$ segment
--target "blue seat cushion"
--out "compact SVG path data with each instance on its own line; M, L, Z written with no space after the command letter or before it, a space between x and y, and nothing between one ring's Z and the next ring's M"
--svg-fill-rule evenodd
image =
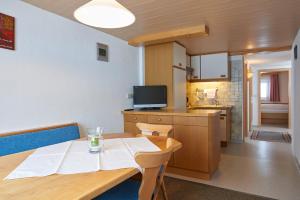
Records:
M0 137L0 156L2 156L20 152L38 148L44 146L55 144L63 142L80 138L78 126L74 124L74 125L67 126L34 132L29 132L22 134L12 135Z
M138 194L140 186L141 181L135 180L130 179L126 181L109 190L106 192L95 198L95 200L138 200Z

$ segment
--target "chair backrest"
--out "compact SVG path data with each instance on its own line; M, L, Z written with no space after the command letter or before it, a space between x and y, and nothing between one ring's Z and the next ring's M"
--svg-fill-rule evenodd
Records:
M61 125L42 128L35 129L4 134L0 134L0 156L2 156L20 152L38 148L44 146L55 144L71 140L79 139L80 137L78 125L76 122L71 124L67 124Z
M153 135L158 134L156 135L161 136L168 137L169 135L169 134L173 128L173 126L171 125L161 125L155 124L141 123L137 123L136 125L141 132L142 134L147 135Z
M139 200L148 200L152 199L153 196L155 200L159 191L160 183L161 183L169 160L174 150L172 143L175 140L171 138L168 138L168 146L166 150L158 152L148 152L142 153L144 152L136 153L135 156L135 161L139 164L142 169L142 174L143 176L141 185L139 191Z

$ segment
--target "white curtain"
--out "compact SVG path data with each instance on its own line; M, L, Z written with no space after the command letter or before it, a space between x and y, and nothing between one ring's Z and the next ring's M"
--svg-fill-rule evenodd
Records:
M264 101L270 101L270 76L263 76L261 77L260 88L260 92L261 100Z

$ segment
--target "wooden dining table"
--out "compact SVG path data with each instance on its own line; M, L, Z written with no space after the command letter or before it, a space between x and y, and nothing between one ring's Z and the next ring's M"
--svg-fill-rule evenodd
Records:
M100 171L88 173L74 174L66 175L56 174L48 176L8 180L3 179L11 172L31 154L32 154L34 150L28 151L0 157L0 199L10 200L16 200L20 199L25 200L33 200L37 199L42 200L54 200L88 199L92 199L97 196L114 187L120 183L139 173L138 169L133 168L105 171ZM164 150L172 144L173 152L181 148L181 143L171 138L168 138L156 136L150 136L149 139L162 150ZM115 138L134 137L134 135L125 133L119 134L105 134L105 138Z

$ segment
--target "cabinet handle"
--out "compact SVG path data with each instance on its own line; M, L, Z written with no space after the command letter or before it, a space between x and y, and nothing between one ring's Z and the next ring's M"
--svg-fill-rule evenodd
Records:
M156 120L160 121L163 119L159 118Z
M225 78L227 76L225 75L220 75L220 77Z
M137 117L132 118L135 120L137 120Z
M224 117L220 117L220 120L224 120Z

